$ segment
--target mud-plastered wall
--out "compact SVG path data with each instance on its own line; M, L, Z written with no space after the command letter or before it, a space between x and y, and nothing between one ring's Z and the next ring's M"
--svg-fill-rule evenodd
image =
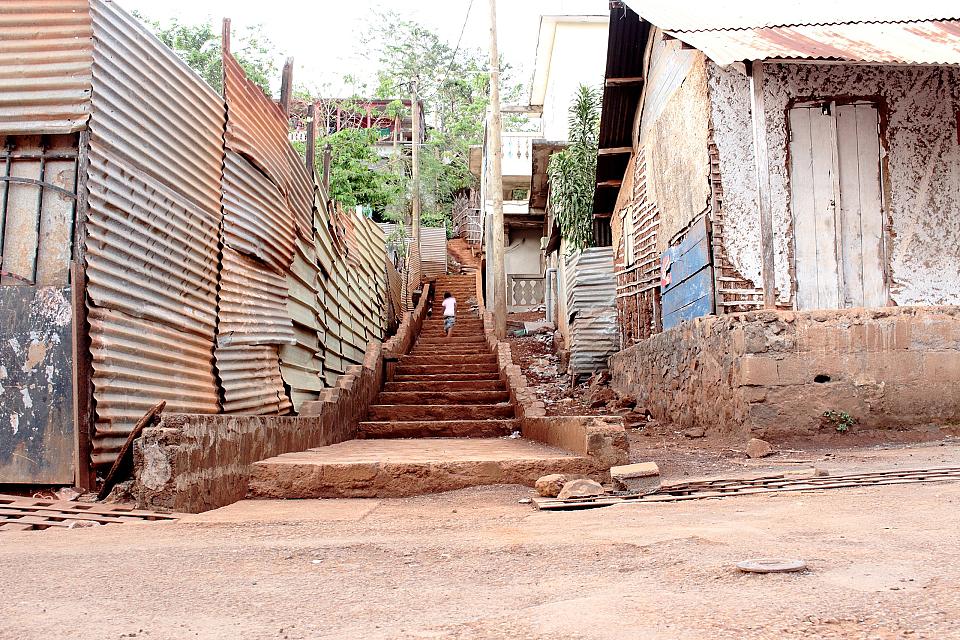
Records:
M960 70L951 67L787 64L767 65L764 85L775 240L776 282L780 301L790 302L793 292L790 270L792 236L789 176L787 109L792 99L862 98L880 101L881 133L885 156L885 196L891 300L898 305L960 304L960 150L958 118L960 107ZM725 199L725 245L733 263L745 276L760 282L759 226L756 212L749 83L743 73L708 63L708 79L711 95L711 107Z

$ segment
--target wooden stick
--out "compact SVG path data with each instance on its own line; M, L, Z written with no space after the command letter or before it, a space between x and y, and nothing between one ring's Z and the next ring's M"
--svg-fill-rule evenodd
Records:
M118 477L121 469L125 467L125 461L128 456L131 458L130 463L132 469L132 451L133 443L139 436L145 427L152 422L162 411L165 407L167 401L160 401L148 411L136 424L128 436L115 461L109 472L99 493L97 499L101 501L105 499L118 481Z

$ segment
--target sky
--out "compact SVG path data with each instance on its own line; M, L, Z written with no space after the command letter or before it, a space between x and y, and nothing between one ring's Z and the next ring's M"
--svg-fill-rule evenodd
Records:
M250 26L262 25L262 34L275 44L278 52L277 69L282 68L286 56L294 57L294 85L339 92L343 88L342 77L348 74L367 78L377 62L365 55L357 40L377 11L392 10L432 28L452 44L456 44L470 6L461 46L487 48L489 40L489 0L469 0L316 0L310 3L298 0L117 0L122 7L163 23L174 16L181 22L194 23L212 19L217 26L223 17L231 17L235 39ZM528 86L533 70L540 14L585 14L608 15L608 0L499 0L498 5L498 41L501 55L518 70L517 78Z

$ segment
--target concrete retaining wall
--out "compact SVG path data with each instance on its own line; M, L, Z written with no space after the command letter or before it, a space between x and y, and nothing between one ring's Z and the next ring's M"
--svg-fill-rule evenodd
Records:
M375 341L368 344L363 364L349 367L336 386L322 391L320 400L303 403L299 416L207 415L164 414L158 427L146 429L136 443L134 451L135 477L134 491L139 508L158 508L184 512L198 512L220 507L241 499L246 495L251 466L255 462L284 453L343 442L355 437L357 426L382 387L385 357L407 353L420 329L427 309L425 294L416 310L405 317L396 334L384 344Z
M683 428L702 427L708 434L769 437L807 435L832 427L821 419L826 410L846 412L858 420L857 428L889 428L960 423L960 307L892 307L888 308L805 312L768 311L700 318L654 336L610 358L614 389L635 396L657 419Z

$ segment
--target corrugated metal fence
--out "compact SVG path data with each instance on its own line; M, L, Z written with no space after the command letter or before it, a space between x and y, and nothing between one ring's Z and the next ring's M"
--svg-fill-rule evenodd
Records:
M585 250L566 257L563 267L564 287L570 331L570 373L577 379L607 368L607 360L618 348L617 310L615 305L616 285L613 275L613 252L611 247L598 247Z
M89 146L81 144L80 199L79 258L84 260L95 415L92 461L98 465L111 464L136 421L158 400L165 400L170 413L287 413L334 383L350 364L361 363L368 341L383 339L387 320L386 250L382 231L370 220L351 214L330 214L302 160L287 142L287 116L249 80L228 51L224 52L224 97L220 96L133 17L108 0L5 0L0 16L0 135L69 133L89 129Z

